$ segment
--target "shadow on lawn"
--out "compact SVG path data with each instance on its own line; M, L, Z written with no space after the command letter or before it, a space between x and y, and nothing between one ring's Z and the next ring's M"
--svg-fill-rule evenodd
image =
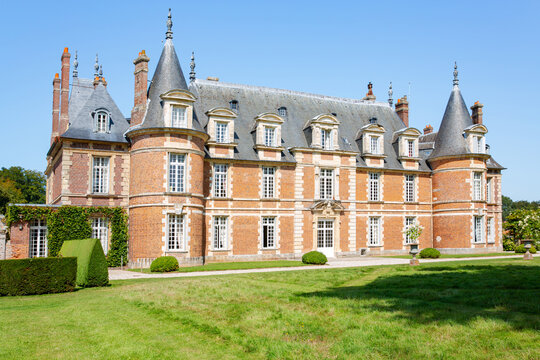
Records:
M381 275L371 282L363 285L337 287L322 291L300 294L307 297L326 297L353 300L349 305L352 312L378 311L394 313L395 317L407 319L409 321L424 324L433 322L465 324L478 318L499 319L518 329L540 329L540 266L512 265L477 266L468 265L459 267L443 266L422 266L414 269L399 267Z

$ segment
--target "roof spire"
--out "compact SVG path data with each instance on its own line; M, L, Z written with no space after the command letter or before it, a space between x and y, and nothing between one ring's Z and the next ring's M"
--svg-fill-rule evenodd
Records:
M195 64L194 52L192 52L191 60L190 65L191 70L190 73L190 82L191 82L195 81L196 77L195 68L196 65Z
M95 72L94 73L94 77L98 77L99 64L98 63L98 55L96 52L96 55L94 67Z
M453 84L454 86L458 86L459 82L458 77L457 62L455 62L453 74L454 78L453 80Z
M102 78L103 76L102 64L101 66L100 64L99 69L99 77Z
M76 78L78 77L78 58L77 49L75 52L75 57L73 65L74 66L73 73L73 77Z
M171 39L173 38L172 26L173 25L171 17L171 8L169 8L168 19L166 23L167 26L166 39Z
M392 82L390 82L388 93L389 99L388 97L388 102L391 108L393 105L393 93Z

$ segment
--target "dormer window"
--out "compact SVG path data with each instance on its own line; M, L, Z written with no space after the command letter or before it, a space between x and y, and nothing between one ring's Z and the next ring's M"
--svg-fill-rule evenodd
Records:
M407 151L408 157L414 157L415 152L414 145L414 140L407 140Z
M183 128L187 127L186 114L186 108L181 106L172 106L171 117L171 127Z
M331 150L333 149L332 132L331 130L327 129L322 129L321 132L321 147L326 150Z
M487 134L487 129L484 125L480 124L473 124L464 130L463 134L466 139L471 153L480 154L486 154L485 136L486 132Z
M239 109L239 104L237 100L233 100L229 102L230 108L230 109L234 111L238 111Z
M485 153L485 147L483 144L483 136L475 136L474 141L475 146L474 151L476 153Z
M320 149L333 151L334 150L338 150L338 131L340 123L334 115L330 114L321 114L308 121L304 127L304 130L311 129L306 135L311 136L311 147Z
M97 111L95 114L95 126L96 132L100 133L104 133L108 132L109 122L109 116L107 112L103 111Z
M274 127L266 126L264 128L264 145L270 147L274 147L275 145L275 134L276 130Z
M280 107L278 110L278 115L282 117L286 117L287 115L287 108L285 107Z
M377 123L375 118L371 118L369 124L363 126L358 132L355 139L360 141L359 146L362 152L363 156L380 159L384 157L384 141L385 129L381 125Z
M216 122L216 142L219 143L225 143L229 142L228 139L228 123L222 122Z
M379 137L377 136L370 136L370 153L373 154L378 154L380 153L379 144Z
M408 163L412 167L411 161L418 161L418 147L419 137L421 136L421 132L417 128L407 127L394 132L392 142L393 145L397 145L399 158L404 161L405 161L406 167Z

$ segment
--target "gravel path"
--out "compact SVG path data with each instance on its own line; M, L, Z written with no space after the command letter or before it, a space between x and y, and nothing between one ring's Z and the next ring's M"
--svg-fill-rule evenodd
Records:
M177 272L171 273L161 273L153 274L141 273L130 271L113 269L109 270L109 280L119 280L149 278L166 278L189 277L224 275L237 274L276 272L283 271L312 270L322 269L341 268L383 265L409 264L409 259L374 257L352 257L350 258L339 258L329 259L328 265L320 266L285 267L271 268L249 269L236 270L208 271L181 273ZM421 259L420 263L445 262L479 260L500 259L511 258L520 258L524 255L516 255L514 256L473 257L467 258Z

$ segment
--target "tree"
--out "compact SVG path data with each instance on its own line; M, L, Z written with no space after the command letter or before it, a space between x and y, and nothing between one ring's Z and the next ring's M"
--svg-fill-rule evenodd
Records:
M45 203L46 183L46 179L43 173L38 171L24 169L21 167L12 167L8 168L0 168L0 213L4 214L8 203L34 203L36 204Z
M531 201L531 202L524 200L514 201L509 197L502 195L502 213L503 221L506 221L507 218L513 210L524 209L531 210L535 210L540 209L540 201Z

